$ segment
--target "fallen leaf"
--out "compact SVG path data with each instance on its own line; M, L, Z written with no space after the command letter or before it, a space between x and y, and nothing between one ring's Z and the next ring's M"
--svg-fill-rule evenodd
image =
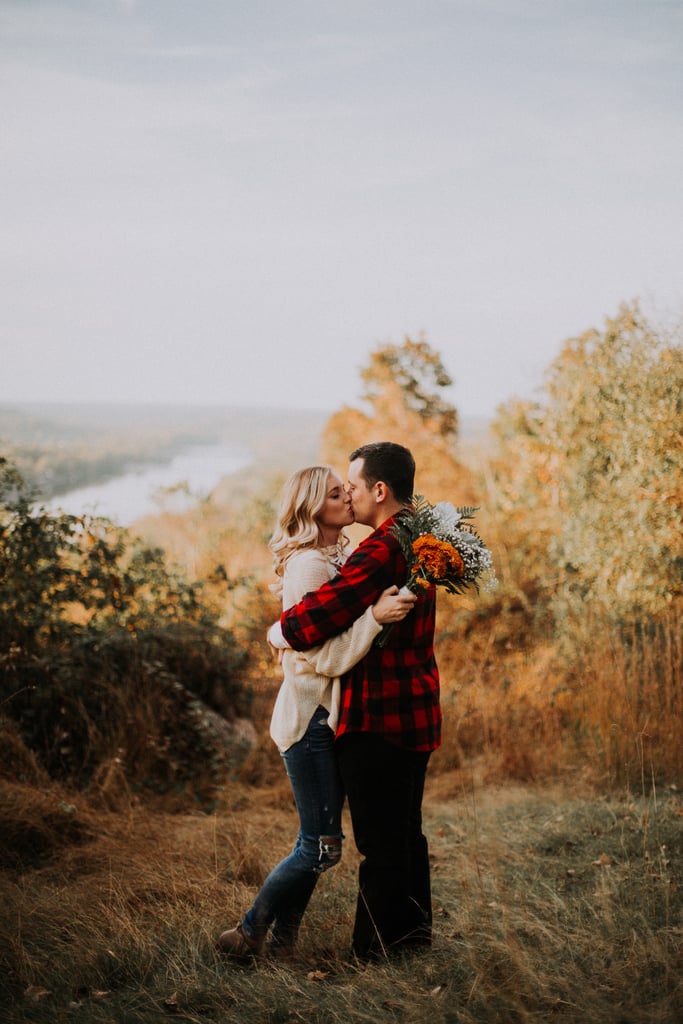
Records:
M50 991L45 988L37 986L29 986L24 992L24 996L29 999L36 1002L42 999L50 994Z
M611 866L612 860L610 856L603 852L596 860L591 863L596 866L606 867L607 866Z

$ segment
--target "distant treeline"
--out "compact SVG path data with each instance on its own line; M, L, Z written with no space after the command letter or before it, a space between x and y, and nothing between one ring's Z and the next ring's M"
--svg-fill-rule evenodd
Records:
M178 452L194 444L224 443L248 449L260 461L281 461L293 456L303 460L314 459L326 413L312 411L232 409L189 406L92 404L59 405L51 403L0 406L0 453L11 460L38 499L48 501L77 488L102 483L121 475L134 466L170 461ZM282 440L286 433L287 445L284 452Z

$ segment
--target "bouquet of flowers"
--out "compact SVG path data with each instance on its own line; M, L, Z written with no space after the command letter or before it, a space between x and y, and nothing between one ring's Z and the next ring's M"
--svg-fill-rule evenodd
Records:
M471 524L478 509L469 507L457 508L447 501L432 505L419 495L413 499L412 506L397 515L392 531L399 542L407 562L408 576L404 586L415 594L434 585L442 587L450 593L462 593L471 585L478 591L481 581L489 587L496 586L491 553ZM393 624L386 624L376 640L377 646L384 646Z

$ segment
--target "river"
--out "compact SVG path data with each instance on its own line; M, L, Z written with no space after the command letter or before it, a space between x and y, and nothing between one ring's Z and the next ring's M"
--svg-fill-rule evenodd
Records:
M247 451L216 444L193 446L176 455L170 462L146 465L130 469L124 474L101 484L89 486L68 492L53 499L46 507L53 512L61 511L73 515L91 514L106 517L123 526L128 526L141 517L166 510L177 512L185 511L210 494L224 476L231 474L250 463L253 459Z

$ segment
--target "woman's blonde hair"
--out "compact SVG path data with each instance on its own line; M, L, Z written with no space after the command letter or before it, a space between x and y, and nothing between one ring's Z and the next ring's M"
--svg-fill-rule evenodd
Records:
M277 576L282 577L289 557L298 550L317 547L321 539L317 518L323 507L327 496L329 475L335 471L330 466L320 465L301 469L292 474L284 486L280 501L276 526L269 545L274 557L272 565ZM349 541L342 532L340 538L340 549L344 547Z

